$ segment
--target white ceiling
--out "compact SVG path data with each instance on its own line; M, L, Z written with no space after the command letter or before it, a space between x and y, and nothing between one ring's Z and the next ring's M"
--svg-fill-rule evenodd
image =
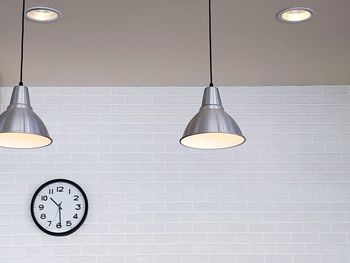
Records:
M207 26L207 0L27 0L27 6L46 5L62 10L63 16L59 23L41 24L26 21L25 68L24 72L25 84L33 86L173 86L208 85ZM255 85L327 85L350 84L350 0L331 0L213 0L214 72L215 83L220 86ZM1 35L0 56L0 86L12 86L18 83L20 30L21 0L0 0L0 31ZM296 5L308 6L316 10L316 14L311 21L294 25L277 22L274 16L279 10Z

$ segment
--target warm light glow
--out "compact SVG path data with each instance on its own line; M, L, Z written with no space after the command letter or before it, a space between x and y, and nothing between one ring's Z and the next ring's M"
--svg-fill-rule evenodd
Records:
M31 8L27 10L26 15L27 18L33 21L40 22L52 22L58 19L60 15L59 11L51 8L43 7L37 7L35 8Z
M201 149L219 149L228 148L240 145L245 142L245 137L234 134L224 133L202 133L200 134L196 134L185 137L180 140L180 143L185 146L192 148Z
M49 138L42 136L33 134L23 133L0 133L0 145L1 147L12 148L24 149L37 148L43 147L51 144L52 140Z
M304 21L310 19L312 15L312 10L308 8L305 8L300 7L296 8L289 8L281 11L277 16L280 21L285 22L292 22L292 23Z

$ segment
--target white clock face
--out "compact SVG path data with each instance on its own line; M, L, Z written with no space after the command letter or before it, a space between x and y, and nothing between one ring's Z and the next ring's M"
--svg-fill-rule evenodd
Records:
M57 179L48 182L41 186L34 195L32 200L31 209L33 220L41 230L48 234L60 236L70 234L77 230L85 220L88 209L88 204L86 196L82 189L76 183L63 179Z

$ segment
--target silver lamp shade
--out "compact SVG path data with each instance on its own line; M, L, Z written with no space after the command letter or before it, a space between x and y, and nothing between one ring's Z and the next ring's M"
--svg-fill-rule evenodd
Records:
M44 124L37 114L35 114L30 104L29 93L27 86L16 86L13 90L10 104L7 108L7 110L0 115L0 146L10 148L37 148L47 146L51 144L52 140L49 136L49 134Z
M210 86L205 89L203 97L202 105L198 113L194 116L185 129L183 136L180 140L180 143L185 146L198 149L220 149L234 147L243 144L246 140L237 124L230 115L225 112L222 106L221 100L218 88Z

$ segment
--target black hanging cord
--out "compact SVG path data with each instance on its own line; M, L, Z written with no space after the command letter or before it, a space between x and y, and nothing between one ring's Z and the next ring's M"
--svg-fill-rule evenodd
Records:
M22 13L22 20L21 37L21 53L20 64L21 62L20 69L20 79L19 86L23 86L23 62L24 44L24 27L25 9L25 0L23 0Z
M210 69L210 82L209 86L212 87L213 87L213 77L212 54L212 31L211 10L211 0L209 0L209 51Z

